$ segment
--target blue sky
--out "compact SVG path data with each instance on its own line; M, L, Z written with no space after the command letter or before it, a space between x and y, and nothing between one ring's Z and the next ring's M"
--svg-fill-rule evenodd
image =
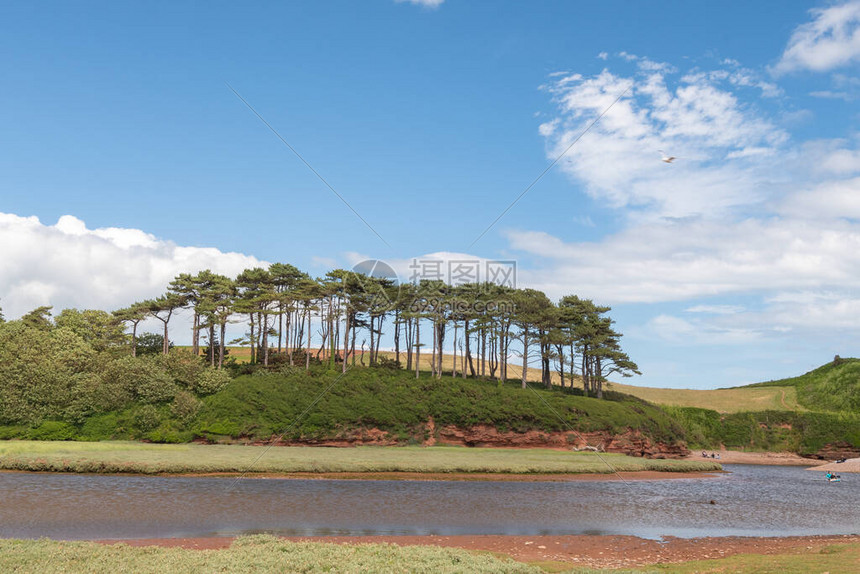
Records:
M840 355L856 356L860 310L860 109L860 2L753 2L401 2L383 0L362 2L226 3L5 3L0 9L0 200L0 305L9 318L41 305L112 308L158 294L173 274L207 266L229 274L255 264L286 260L315 275L369 257L388 260L401 270L415 256L517 259L519 285L541 288L554 298L573 292L611 306L626 348L645 373L633 382L654 386L714 388L798 374ZM233 94L239 92L390 245L386 246ZM623 98L476 244L475 239L621 93ZM661 161L661 150L679 158L669 165Z

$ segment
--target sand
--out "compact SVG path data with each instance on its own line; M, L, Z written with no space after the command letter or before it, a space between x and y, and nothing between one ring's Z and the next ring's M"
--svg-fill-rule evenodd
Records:
M830 471L837 474L848 473L860 473L860 458L855 458L851 459L847 459L844 463L829 462L822 465L812 467L806 470L824 471L822 472Z
M712 452L718 454L720 458L715 461L725 464L747 464L770 465L803 466L814 466L826 464L828 462L819 459L805 458L793 453L784 452L780 453L768 452L748 452L724 450L714 451L709 450L705 451L709 456ZM716 460L714 459L702 457L702 451L694 451L685 458L691 460Z

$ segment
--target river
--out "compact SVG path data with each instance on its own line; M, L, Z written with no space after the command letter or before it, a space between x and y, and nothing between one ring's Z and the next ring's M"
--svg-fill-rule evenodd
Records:
M860 533L860 475L847 475L842 483L827 483L822 474L793 467L724 465L728 473L711 478L632 481L506 482L275 479L204 477L166 477L0 472L0 537L74 539L99 539L222 536L261 532L288 535L554 534L625 534L646 538L720 536L773 536Z

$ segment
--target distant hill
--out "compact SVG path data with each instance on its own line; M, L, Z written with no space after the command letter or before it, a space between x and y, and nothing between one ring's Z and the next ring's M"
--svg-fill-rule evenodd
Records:
M613 383L609 383L606 388L622 393L628 394L658 405L680 407L693 407L713 410L723 414L754 411L801 411L806 409L798 403L796 389L790 386L749 386L727 389L705 390L657 388L643 387Z
M758 390L771 388L793 390L799 404L809 410L860 413L860 359L836 357L832 362L797 377L765 382L731 390L747 389Z

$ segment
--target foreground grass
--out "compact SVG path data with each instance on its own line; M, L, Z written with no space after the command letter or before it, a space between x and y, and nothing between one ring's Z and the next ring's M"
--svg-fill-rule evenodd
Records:
M203 572L259 573L272 572L335 573L369 572L380 573L540 573L540 569L510 560L500 559L487 554L474 554L458 549L419 546L405 547L384 544L344 545L317 543L288 542L269 536L239 537L230 548L219 550L196 550L154 547L130 547L122 544L107 546L90 542L59 542L47 540L0 540L0 571L43 574L85 572L89 573L146 572L198 573Z
M678 574L707 573L738 574L753 572L760 574L805 574L811 572L860 572L860 544L840 544L826 546L797 553L771 555L741 554L726 558L653 567L650 571Z
M277 473L308 472L353 472L487 473L536 474L571 473L606 473L616 471L656 471L687 472L720 470L719 464L713 462L646 459L614 454L579 453L541 449L504 449L448 447L375 447L337 448L315 447L274 447L234 445L208 445L196 444L166 445L129 442L0 441L0 469L8 470L155 474L160 473L256 472Z
M27 573L113 573L118 571L195 573L199 572L264 573L272 572L337 573L367 572L382 573L491 573L592 572L727 573L799 574L809 572L856 572L860 563L860 544L831 545L795 553L771 555L745 554L721 559L642 567L635 570L606 570L566 569L564 563L525 564L487 553L473 553L459 549L425 546L400 546L384 544L343 545L312 542L289 542L265 534L238 538L229 548L218 550L199 550L157 547L132 547L122 544L107 546L91 542L72 542L43 540L0 540L0 571Z

